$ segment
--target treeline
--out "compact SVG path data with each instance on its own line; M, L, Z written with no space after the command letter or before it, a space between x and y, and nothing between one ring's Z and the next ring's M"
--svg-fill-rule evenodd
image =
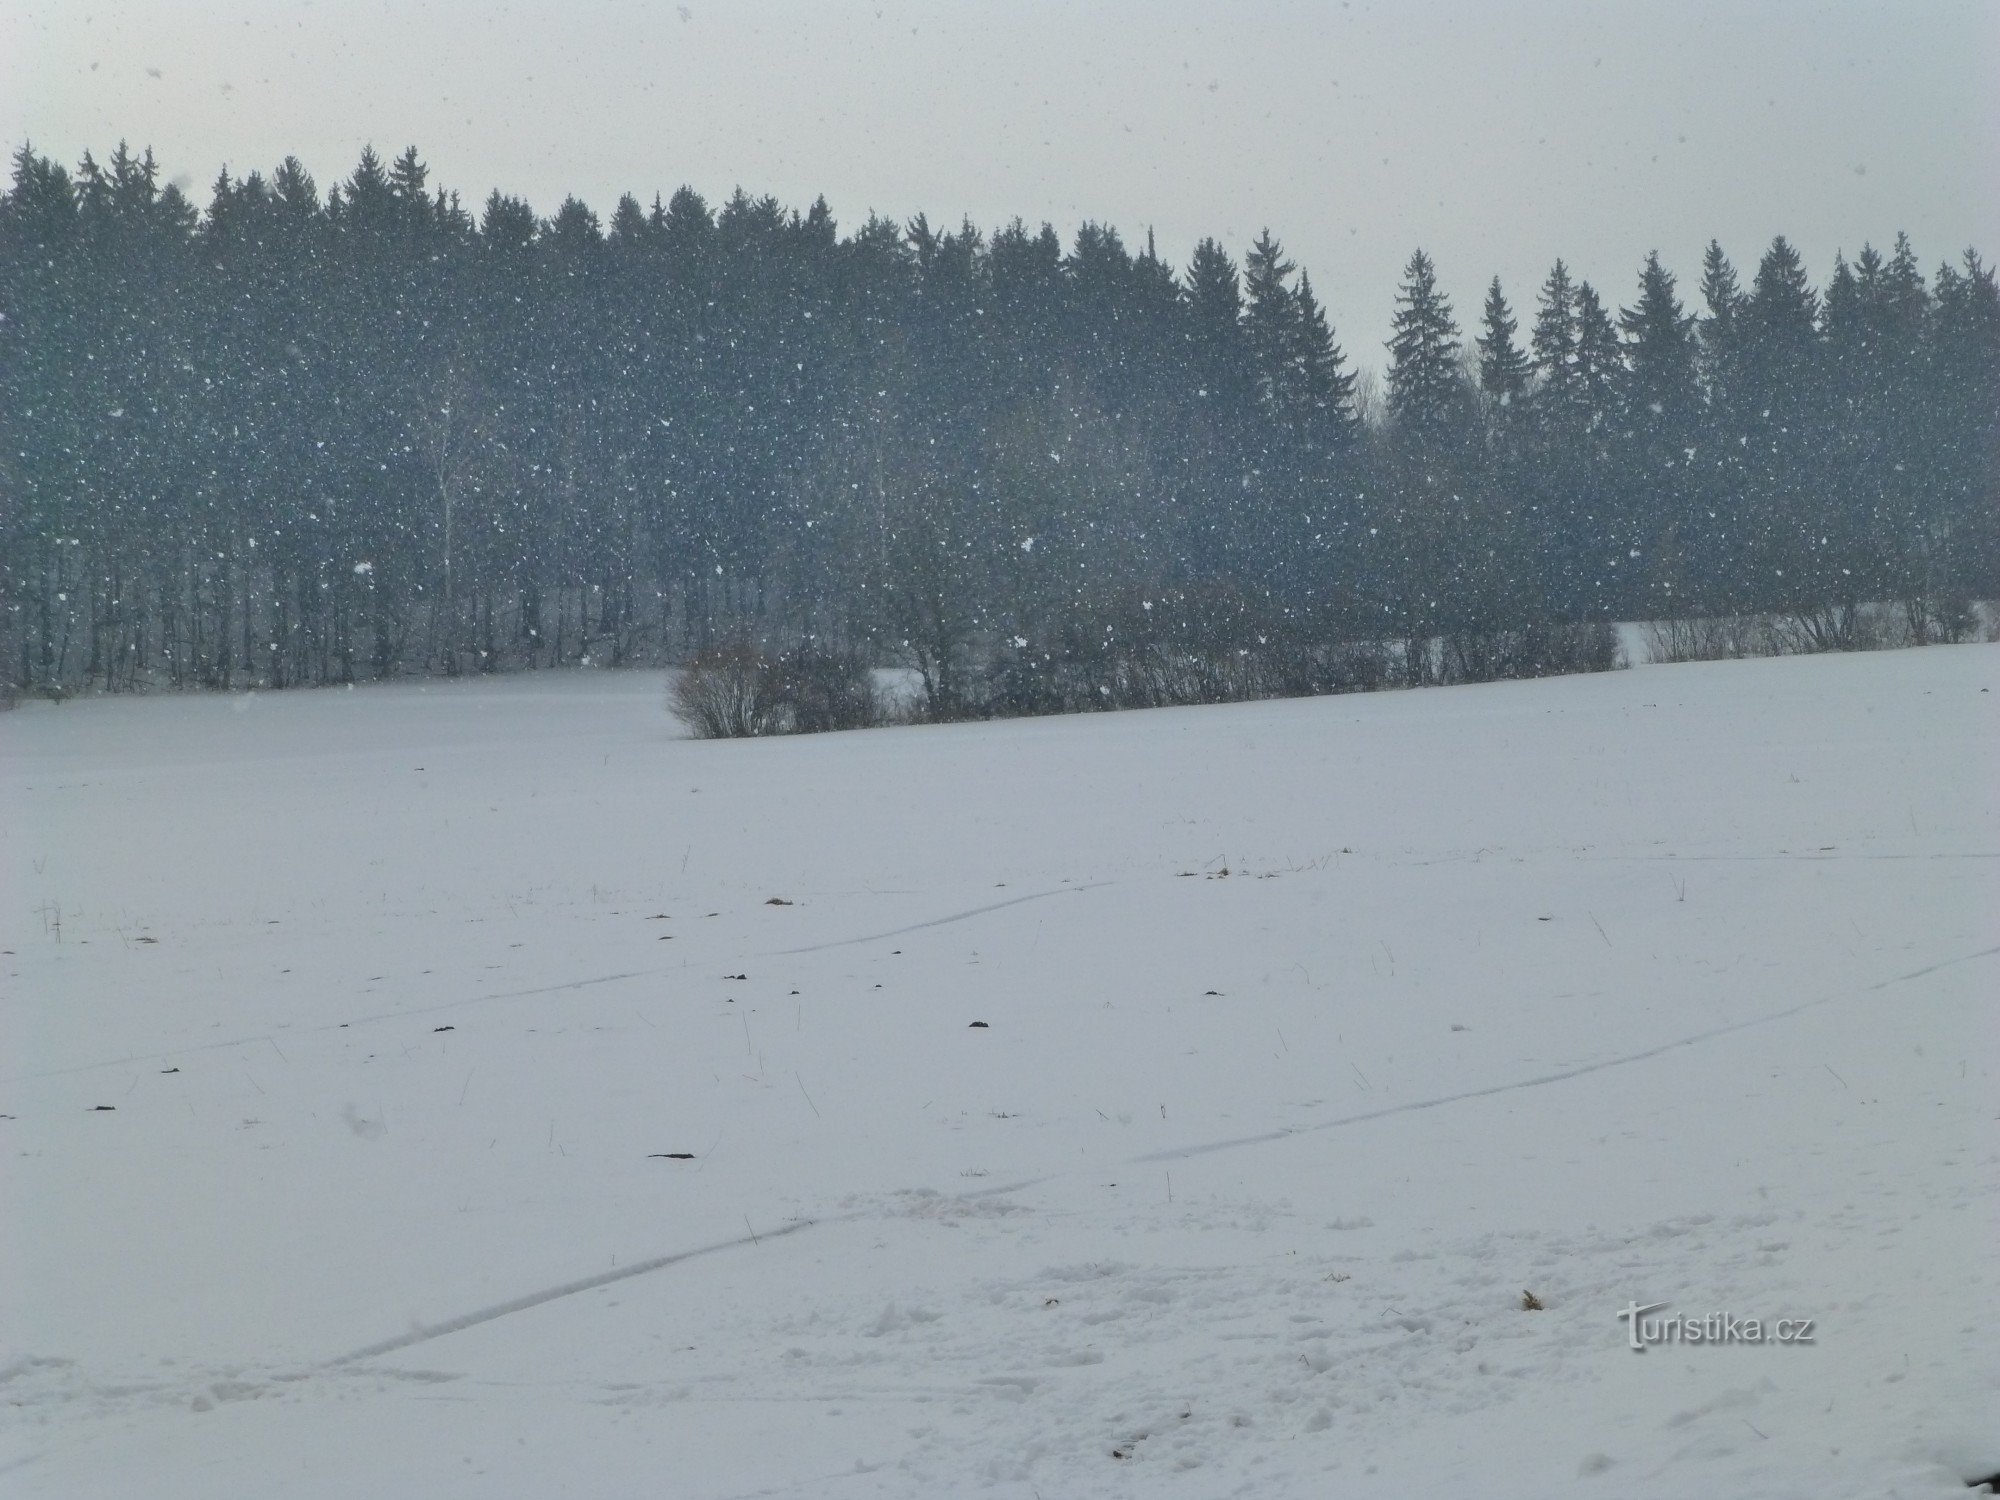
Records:
M2000 579L2000 291L1975 253L1925 276L1906 240L1841 261L1822 292L1780 238L1745 283L1712 245L1690 306L1655 257L1622 309L1558 263L1518 320L1496 280L1468 335L1418 252L1408 264L1383 383L1358 383L1309 280L1267 231L1238 265L1211 239L1181 269L1096 222L1076 233L870 219L843 237L823 199L802 213L740 191L715 210L688 188L599 217L572 197L550 219L496 191L476 213L432 185L414 148L385 165L372 151L326 192L294 158L269 175L218 176L202 210L126 148L72 170L21 147L0 210L0 681L28 691L299 684L545 665L676 660L734 641L859 653L914 668L937 715L1522 674L1604 663L1608 621L1779 614L1837 646L1869 600L1894 605L1913 640L1956 639Z

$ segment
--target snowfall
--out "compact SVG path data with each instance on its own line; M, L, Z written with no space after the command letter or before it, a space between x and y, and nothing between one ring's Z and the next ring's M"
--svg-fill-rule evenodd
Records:
M341 690L28 704L0 725L0 1492L10 1497L1117 1497L1951 1497L2000 1467L2000 1357L1995 1350L2000 948L2000 646L1639 668L1602 677L723 744L682 737L657 674L588 672ZM1652 1318L1811 1319L1810 1341L1632 1344L1631 1305Z

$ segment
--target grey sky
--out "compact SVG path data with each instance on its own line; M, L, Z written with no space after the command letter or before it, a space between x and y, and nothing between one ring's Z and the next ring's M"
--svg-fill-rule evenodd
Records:
M2000 6L1985 0L1815 5L1778 0L1672 4L1494 3L971 3L570 0L562 4L368 0L12 0L0 10L0 131L72 163L84 149L148 143L201 204L218 165L239 173L297 153L325 187L347 174L366 140L388 155L415 142L441 182L475 204L497 185L549 213L572 191L606 216L623 189L649 198L687 181L716 202L738 183L801 207L823 191L846 230L870 210L992 227L1015 215L1069 232L1086 215L1114 223L1136 247L1150 226L1177 265L1210 232L1236 252L1266 224L1308 269L1356 363L1379 367L1398 271L1416 245L1432 253L1469 335L1486 279L1498 272L1525 325L1536 285L1558 254L1616 304L1630 300L1640 260L1657 247L1691 295L1704 243L1717 236L1747 277L1773 234L1788 234L1822 282L1835 254L1909 230L1927 270L1971 244L2000 256Z

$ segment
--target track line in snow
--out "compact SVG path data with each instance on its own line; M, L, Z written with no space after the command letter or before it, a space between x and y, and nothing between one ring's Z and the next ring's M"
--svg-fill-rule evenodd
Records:
M1126 1160L1131 1165L1183 1160L1549 1085L1636 1063L1727 1035L1776 1022L1857 994L1874 993L1958 965L2000 955L2000 945L1937 962L1854 990L1824 995L1775 1012L1687 1036L1624 1055L1531 1077L1353 1114L1317 1123L1142 1154ZM660 1270L687 1260L801 1232L822 1223L850 1222L876 1215L868 1209L797 1221L761 1235L749 1234L694 1249L672 1252L610 1271L568 1282L402 1334L326 1362L318 1368L330 1369L401 1350L580 1293ZM1046 1176L950 1195L959 1202L1021 1191L1055 1179Z
M390 1354L558 1300L651 1273L696 1258L793 1235L821 1223L840 1222L866 1216L859 1211L820 1219L799 1219L759 1234L755 1233L667 1254L544 1289L435 1323L424 1325L321 1363L316 1369L329 1370Z
M1671 863L1742 862L1839 862L2000 860L2000 852L1846 853L1835 851L1800 851L1765 854L1681 854L1605 856L1577 862L1617 862L1623 860Z
M2000 945L1949 958L1849 991L1819 997L1769 1014L1719 1027L1620 1056L1532 1077L1349 1115L1311 1124L1128 1157L1128 1164L1181 1160L1544 1086L1639 1062L1739 1031L1770 1024L1856 994L1874 993L1966 963L2000 955ZM397 1352L556 1301L665 1269L690 1260L794 1235L811 1228L881 1216L876 1209L795 1220L772 1229L655 1256L618 1268L565 1282L407 1331L319 1363L313 1370L330 1371ZM629 972L474 998L413 1011L383 1013L346 1024L353 1025L498 1000L560 992L663 972L657 970ZM1035 893L896 930L906 933L958 921L1033 900L1101 887L1112 882ZM949 1195L964 1202L1025 1190L1055 1179L1045 1176ZM27 1077L49 1077L171 1055L159 1052ZM267 1040L263 1035L179 1049L184 1052L215 1050ZM797 953L877 940L894 932L783 951ZM307 1034L339 1028L335 1024L307 1029Z
M654 968L606 975L437 1003L429 1006L381 1012L313 1026L243 1035L224 1040L196 1043L140 1054L131 1054L57 1069L0 1075L0 1084L71 1076L109 1068L266 1043L409 1018L417 1018L507 1000L567 992L632 979L655 977L677 970ZM791 956L882 940L925 929L960 922L1022 903L1100 888L1113 882L1096 882L1033 893L882 932L801 947L753 954L753 958Z
M887 939L939 926L953 924L1024 903L1102 888L1114 882L1101 881L1036 892L918 923L860 937L837 940L776 951L765 956L792 956Z
M327 1371L390 1354L565 1298L652 1273L686 1261L801 1233L816 1226L887 1217L880 1209L864 1208L842 1213L794 1220L769 1231L751 1233L698 1247L662 1254L622 1267L569 1281L418 1328L320 1363L313 1369ZM1042 1176L950 1195L954 1201L973 1201L1035 1187L1052 1179Z
M1322 1122L1128 1157L1128 1165L1181 1160L1544 1086L1639 1062L1723 1036L1779 1021L1854 995L1874 993L1970 962L2000 956L2000 945L1934 962L1853 990L1818 997L1788 1008L1616 1057L1532 1077L1354 1114ZM853 1222L882 1216L879 1209L865 1208L844 1213L794 1220L775 1228L650 1257L622 1267L567 1281L416 1328L325 1360L302 1373L327 1373L401 1351L567 1298L663 1270L694 1259L793 1236L821 1225ZM1053 1174L949 1195L956 1201L969 1201L1027 1190L1068 1174ZM0 1468L0 1473L32 1463L43 1455L27 1454ZM517 993L531 994L578 987L573 984ZM639 976L622 974L580 984Z
M253 1046L295 1036L310 1036L377 1024L386 1020L403 1020L494 1003L498 1000L527 1000L539 994L563 994L569 990L587 990L598 984L617 984L622 980L641 980L675 972L669 968L635 968L623 974L595 974L583 980L565 980L559 984L539 984L527 990L503 990L497 994L477 994L465 1000L443 1000L432 1006L415 1006L409 1010L379 1010L370 1016L356 1016L316 1026L295 1026L283 1032L257 1032L248 1036L233 1036L224 1042L197 1042L151 1052L141 1052L37 1072L0 1073L0 1084L16 1084L37 1078L62 1078L103 1068L125 1068L136 1062L160 1062L200 1052L225 1052L234 1046ZM863 936L751 954L749 958L789 958L794 954L815 954L830 948L844 948L953 924L1029 902L1104 888L1111 880L1095 880L1084 886L1058 886L967 910Z
M1411 869L1447 865L1552 858L1569 865L1600 864L1659 863L1674 865L1705 863L1803 863L1976 861L2000 859L2000 852L1848 853L1833 851L1786 851L1758 854L1584 854L1561 850L1534 849L1519 851L1498 847L1415 859L1411 853L1386 855L1391 862L1404 861Z
M226 1040L192 1044L149 1053L124 1056L53 1070L0 1076L0 1083L68 1076L113 1067L277 1041L399 1019L420 1017L499 1001L572 991L624 980L649 977L671 972L663 968L596 976L549 985L473 997L409 1009L381 1012L340 1022L241 1036Z
M1310 1124L1144 1154L1129 1159L1128 1164L1176 1161L1290 1138L1468 1101L1532 1089L1644 1061L1730 1034L1779 1021L1854 995L1873 993L1965 963L2000 955L1998 946L1940 961L1854 990L1821 996L1779 1011L1691 1035L1628 1054L1528 1078L1367 1111Z
M1913 971L1885 979L1866 986L1859 993L1872 993L1952 967L1982 958L2000 955L2000 947L1993 947L1957 957L1943 960Z

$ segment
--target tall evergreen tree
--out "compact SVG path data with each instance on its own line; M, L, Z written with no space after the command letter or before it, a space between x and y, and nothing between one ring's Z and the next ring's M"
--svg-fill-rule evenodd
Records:
M1459 427L1464 415L1464 388L1458 365L1459 333L1448 298L1437 286L1435 266L1420 248L1409 259L1397 297L1389 347L1389 415L1399 439L1415 446L1446 441Z
M1475 342L1479 352L1480 387L1488 398L1504 408L1520 400L1527 388L1533 365L1515 340L1518 325L1504 296L1499 278L1495 275L1489 286L1483 309L1482 332Z
M1243 325L1243 299L1237 266L1217 241L1209 237L1198 244L1185 276L1185 295L1190 315L1189 338L1193 350L1191 367L1198 381L1197 396L1225 413L1225 420L1232 420L1247 407L1254 391L1254 360Z
M1705 251L1700 289L1704 309L1697 322L1705 372L1712 400L1726 400L1734 380L1734 358L1739 341L1738 332L1744 301L1736 271L1717 241L1711 241Z
M1905 595L1945 600L1956 618L1938 624L1962 631L1967 623L1963 600L2000 593L2000 279L1975 251L1967 249L1958 266L1942 265L1935 275L1926 372L1931 411L1922 446L1937 502L1924 518L1919 533L1900 551L1905 559L1900 580Z
M1575 384L1578 338L1576 288L1563 261L1558 258L1544 282L1538 298L1537 314L1530 341L1537 378L1537 404L1549 420L1558 424L1573 420L1576 399Z
M1623 404L1630 423L1630 442L1622 465L1625 475L1624 508L1645 589L1644 612L1652 617L1675 617L1696 606L1697 582L1713 565L1699 554L1705 529L1700 512L1700 493L1693 477L1703 436L1694 315L1685 311L1677 294L1675 277L1650 252L1640 274L1637 301L1618 314L1628 372Z
M1358 422L1354 407L1355 375L1346 369L1346 358L1335 337L1324 310L1314 294L1309 274L1301 272L1295 299L1291 365L1297 380L1296 418L1312 451L1325 452L1347 447L1355 440Z
M1695 316L1685 311L1678 297L1674 276L1662 266L1657 251L1649 254L1640 275L1638 299L1632 307L1621 309L1618 317L1630 370L1630 404L1635 413L1655 419L1657 424L1687 431L1696 419L1698 399Z
M1576 329L1574 368L1576 399L1586 426L1603 437L1618 420L1621 390L1625 372L1621 342L1601 298L1587 281L1578 284L1575 301Z
M1296 329L1298 314L1296 297L1289 283L1297 268L1284 257L1281 246L1266 228L1246 254L1244 266L1245 335L1255 367L1259 396L1267 411L1278 411L1292 401L1297 378L1295 360L1298 344Z

